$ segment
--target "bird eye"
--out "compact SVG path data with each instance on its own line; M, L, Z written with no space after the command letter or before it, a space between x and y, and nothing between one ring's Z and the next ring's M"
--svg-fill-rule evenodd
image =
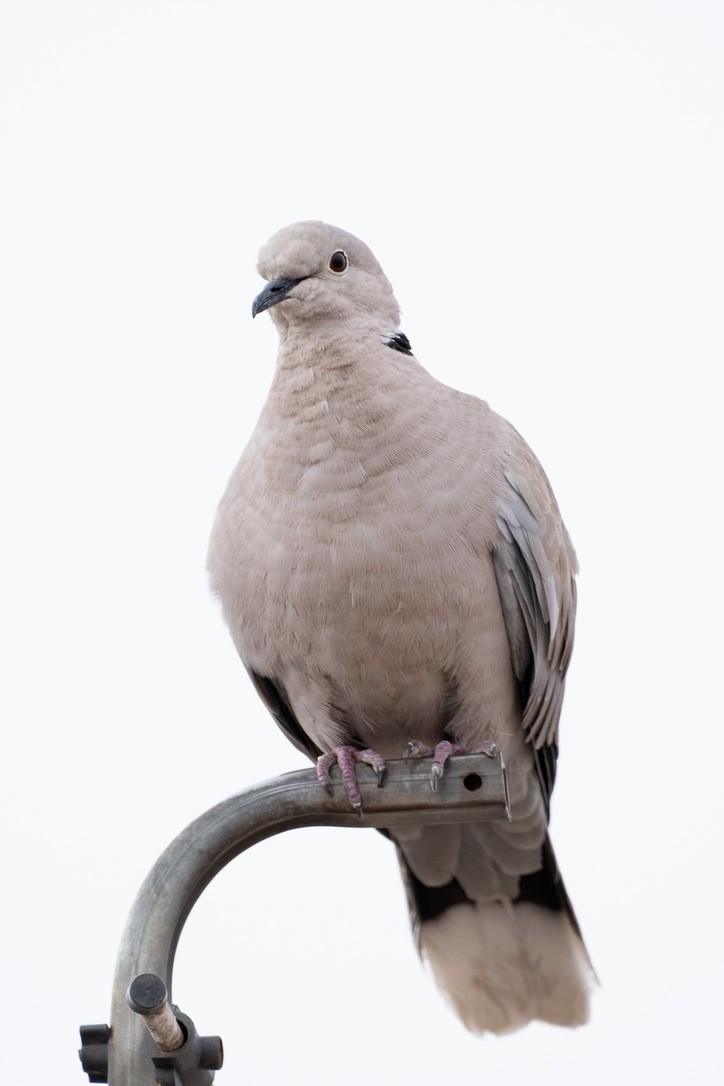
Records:
M349 263L346 253L342 250L337 250L331 255L329 262L329 270L337 274L341 274L347 270Z

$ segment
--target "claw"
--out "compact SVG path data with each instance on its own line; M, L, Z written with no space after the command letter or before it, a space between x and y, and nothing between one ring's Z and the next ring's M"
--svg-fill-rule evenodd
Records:
M316 770L318 779L330 797L333 793L333 789L329 771L331 767L337 759L334 751L319 756L316 765Z
M385 774L385 761L375 750L367 749L360 751L350 746L339 746L320 756L317 761L317 777L329 794L332 794L332 784L330 776L330 768L336 761L351 805L361 819L363 815L362 798L357 784L355 766L358 761L370 765L377 777L377 786L381 788Z
M433 750L426 744L417 740L412 740L407 743L404 752L404 759L421 758L433 756L430 785L433 792L437 792L438 783L443 774L445 764L451 755L468 753L467 749L457 742L446 740L438 742ZM483 744L485 753L492 757L496 755L496 748L490 743Z
M443 766L436 763L432 766L430 783L432 791L435 793L437 792L438 782L443 773Z
M433 757L430 785L433 792L437 793L438 783L444 772L444 767L450 756L470 753L467 748L454 741L445 740L438 742L433 750L426 744L417 740L412 740L407 743L403 755L405 759L416 758ZM476 751L494 759L498 758L498 749L492 741L484 740Z
M432 748L420 741L416 740L411 740L406 745L403 754L404 759L417 758L423 758L433 754Z
M438 783L443 774L445 765L448 759L453 755L467 753L466 749L459 743L444 740L435 745L431 775L431 788L433 792L437 792Z

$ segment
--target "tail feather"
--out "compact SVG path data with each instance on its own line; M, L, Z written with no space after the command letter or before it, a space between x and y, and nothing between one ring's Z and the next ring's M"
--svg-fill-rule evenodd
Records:
M553 851L546 836L542 856L543 868L520 878L518 895L514 900L472 901L455 878L443 886L429 887L419 882L399 852L420 953L429 961L436 980L465 1025L473 1032L507 1033L536 1019L562 1026L578 1026L588 1021L590 994L595 977L571 904L557 869Z
M584 946L574 931L566 914L525 903L496 902L485 904L459 904L447 910L436 919L421 923L420 937L422 953L429 961L439 986L448 997L462 1021L473 1032L505 1033L519 1028L536 1019L562 1026L578 1026L589 1020L590 968Z

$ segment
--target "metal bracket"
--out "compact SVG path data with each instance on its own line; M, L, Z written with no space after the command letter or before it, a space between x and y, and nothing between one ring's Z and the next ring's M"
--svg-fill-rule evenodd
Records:
M113 992L111 1025L81 1026L80 1059L91 1083L107 1082L112 1086L205 1086L212 1081L222 1059L221 1038L199 1038L191 1020L169 1004L174 954L184 923L197 899L216 874L236 856L261 841L286 830L315 825L372 828L510 819L506 773L500 753L455 756L448 763L434 793L431 788L431 759L389 760L382 788L370 766L359 765L356 772L365 811L362 820L350 806L342 782L333 776L331 795L321 788L314 769L293 772L254 786L216 805L189 825L164 851L144 881L129 915L119 949ZM162 1036L172 1036L175 1030L164 1008L168 1007L185 1038L179 1049L162 1051L145 1025L156 1014L162 1015ZM140 980L151 987L139 1000Z

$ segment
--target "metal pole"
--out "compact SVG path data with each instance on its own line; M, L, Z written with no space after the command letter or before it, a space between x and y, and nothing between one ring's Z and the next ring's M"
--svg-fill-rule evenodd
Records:
M164 851L144 881L129 915L120 946L113 989L111 1031L108 1046L108 1083L112 1086L154 1086L156 1079L152 1059L153 1042L142 1014L133 1012L127 1000L127 989L139 974L155 974L163 981L171 1001L173 958L184 923L196 900L215 875L237 855L259 842L285 830L314 825L356 828L509 819L507 785L501 757L497 754L457 756L449 761L435 793L431 788L431 759L389 761L383 787L379 787L377 777L369 766L359 765L357 775L365 812L362 820L350 806L343 787L334 774L331 795L320 786L313 769L291 773L254 786L216 805L189 825Z

